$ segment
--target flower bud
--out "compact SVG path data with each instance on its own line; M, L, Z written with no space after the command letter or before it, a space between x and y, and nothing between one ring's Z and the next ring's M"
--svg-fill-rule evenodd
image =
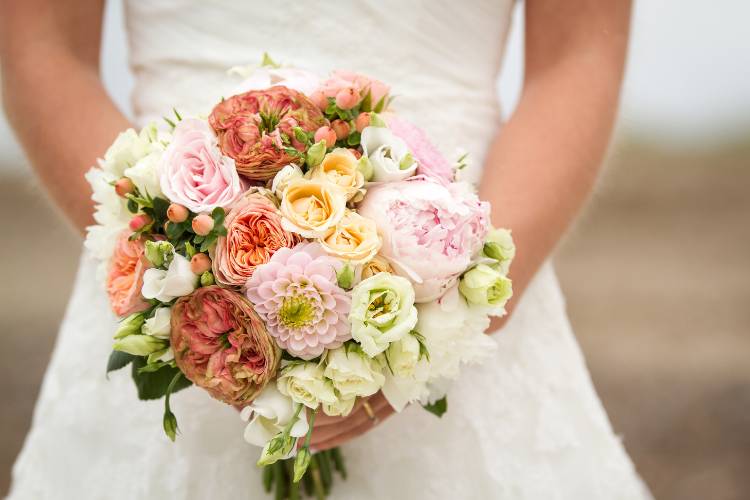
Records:
M336 134L332 128L328 126L322 126L317 129L314 136L314 140L316 143L324 141L326 148L332 148L335 144L337 138Z
M361 112L356 118L355 122L356 130L361 133L364 129L370 125L370 114L367 112Z
M326 142L322 141L317 141L314 145L309 148L306 156L306 160L307 166L311 169L317 167L322 161L325 155L326 149ZM316 135L317 138L317 132Z
M328 105L328 101L324 94L321 91L317 90L309 95L309 99L321 110L325 110Z
M334 131L338 140L341 140L347 138L350 132L351 127L347 122L340 119L336 119L331 123L331 127Z
M362 172L365 181L370 181L373 177L374 173L374 169L371 162L367 156L361 156L358 162L357 167L360 172Z
M359 102L361 97L359 92L354 86L349 86L342 89L336 94L335 99L336 105L343 110L347 110L352 108L356 106Z
M512 282L498 270L483 264L479 264L464 274L459 283L459 290L469 303L481 306L486 306L497 308L499 313L502 314L505 303L512 297Z
M191 271L195 274L200 275L207 271L211 269L211 260L207 254L203 253L197 253L191 258L190 265Z
M348 290L352 288L355 276L354 270L350 263L346 262L344 266L337 273L337 283L339 287L345 290Z
M152 353L166 348L168 344L166 341L159 339L150 335L130 335L116 341L113 346L114 350L125 352L137 356L146 356Z
M174 255L174 247L170 242L162 240L160 241L147 241L145 244L145 255L154 267L168 267L169 263L171 262Z
M121 321L115 334L115 339L118 339L126 337L130 335L140 333L145 320L143 313L135 313L128 316Z
M294 474L293 481L298 483L302 478L307 470L312 458L310 450L306 447L300 449L295 458L293 472L294 470Z
M200 276L200 284L205 287L208 286L215 284L215 279L213 274L209 271L204 271Z
M214 226L214 222L211 216L205 214L201 214L192 219L192 228L195 233L200 236L205 236L210 233Z
M187 208L179 204L173 203L168 206L167 212L167 217L171 222L178 223L184 222L188 218L189 212Z
M132 181L128 177L123 177L115 182L115 191L118 196L123 197L135 191L135 187Z
M148 225L152 223L151 217L146 214L138 214L131 219L129 223L129 227L132 231L136 232L141 230Z

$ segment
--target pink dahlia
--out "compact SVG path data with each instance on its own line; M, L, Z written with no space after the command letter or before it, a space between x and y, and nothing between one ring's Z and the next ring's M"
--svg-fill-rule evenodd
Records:
M233 405L242 405L251 402L275 376L281 359L281 353L248 300L238 293L215 286L201 287L190 295L178 299L172 309L171 318L171 343L177 365L189 380L208 391L214 398Z
M422 175L448 183L454 181L454 169L442 154L429 139L423 130L408 121L393 115L387 117L388 126L396 136L401 138L406 144L408 149L413 155L418 162L417 174Z
M347 316L350 310L351 298L337 283L337 272L342 266L342 262L328 255L318 243L301 243L292 249L281 248L275 252L268 263L257 267L247 284L247 295L258 313L266 322L270 334L275 337L278 345L293 355L308 360L321 355L325 349L336 348L351 337Z
M237 171L247 179L253 181L266 181L272 179L279 170L297 158L285 149L291 147L303 151L305 146L295 140L293 130L296 125L309 132L313 132L323 125L327 125L327 121L318 108L304 94L283 86L276 86L263 90L256 90L233 96L216 105L209 117L209 122L218 136L221 151L235 161Z

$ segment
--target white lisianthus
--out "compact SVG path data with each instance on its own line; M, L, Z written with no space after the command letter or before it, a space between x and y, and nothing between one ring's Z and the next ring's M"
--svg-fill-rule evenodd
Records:
M171 308L167 307L159 307L154 312L153 316L145 320L142 329L142 333L165 340L170 338L171 328Z
M302 178L304 174L299 166L295 164L288 164L282 168L279 172L277 172L272 181L271 190L280 201L283 196L283 192L291 181L298 178Z
M352 332L352 336L361 346L363 351L370 357L374 357L386 350L391 343L401 339L412 330L417 322L417 310L414 305L415 293L410 282L405 278L387 273L379 273L358 283L352 291L352 304L349 316Z
M318 408L319 404L334 404L337 400L332 383L325 378L323 368L316 363L312 362L293 361L286 365L281 371L277 381L278 390L284 395L290 397L294 402L302 404L313 410Z
M429 367L428 354L415 334L409 334L399 341L392 343L385 353L388 367L385 371L385 381L382 391L389 404L398 412L402 411L407 404L425 398L428 392L426 385L429 375Z
M324 413L329 416L348 416L351 412L355 403L356 399L355 397L350 398L346 399L342 397L338 397L336 402L328 404L322 404L322 408Z
M511 231L503 228L493 229L487 234L482 254L486 257L494 260L498 262L501 273L507 275L516 252L516 248L513 240Z
M154 150L136 162L134 166L125 169L124 175L131 180L142 196L148 195L152 198L157 197L165 197L160 186L160 180L158 170L163 154L163 147L153 147Z
M351 399L357 397L364 397L373 395L381 388L384 382L383 367L378 359L369 357L360 347L353 343L349 343L336 349L328 351L325 360L325 366L324 375L331 380L338 394L344 399Z
M450 288L439 300L418 305L419 319L416 329L423 336L426 349L430 357L430 382L443 378L455 379L459 375L460 363L477 363L483 361L492 355L496 348L496 343L485 331L491 322L485 307L471 307L458 291L458 286Z
M290 397L283 395L273 384L269 384L264 389L253 401L250 405L243 408L240 415L242 419L248 423L244 432L244 441L256 446L262 447L290 424L295 414L295 404ZM308 431L308 424L304 410L299 412L297 419L292 425L289 435L296 439L305 436Z
M414 175L417 168L417 164L402 138L396 137L390 129L384 127L368 126L361 133L361 143L363 150L363 155L368 158L373 170L372 182L383 182L403 180Z
M191 271L190 262L183 256L179 254L175 254L167 270L152 268L145 271L143 278L143 285L141 293L146 299L155 299L165 303L171 301L176 298L190 294L198 287L199 277Z
M156 124L151 123L145 127L138 133L132 128L120 133L113 143L105 153L103 159L99 161L101 168L106 172L118 178L122 177L126 169L133 166L142 158L150 153L156 140L157 134Z
M459 282L459 290L469 303L479 306L487 307L490 314L500 316L506 314L505 305L512 295L512 281L499 270L484 264L479 264L474 267L464 274Z

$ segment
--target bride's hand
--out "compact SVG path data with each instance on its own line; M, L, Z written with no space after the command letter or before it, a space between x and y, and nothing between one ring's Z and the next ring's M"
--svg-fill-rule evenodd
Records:
M325 450L339 446L354 438L371 430L395 412L382 394L379 392L371 397L358 400L350 414L345 417L330 417L319 411L315 419L310 445L313 450L320 451ZM369 405L369 411L365 404Z

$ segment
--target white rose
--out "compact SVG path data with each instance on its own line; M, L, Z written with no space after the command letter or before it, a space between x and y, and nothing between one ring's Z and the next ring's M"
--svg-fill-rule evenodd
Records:
M356 400L356 398L351 398L347 399L339 397L336 402L328 404L323 404L322 407L324 413L329 416L348 416L352 410Z
M325 378L322 367L313 362L292 361L281 370L277 383L278 390L284 395L290 397L294 402L302 404L312 409L317 409L320 404L334 404L337 400L332 383Z
M190 268L190 263L186 258L179 254L175 254L173 259L169 266L168 270L164 270L153 268L148 269L144 274L143 279L142 295L148 299L155 299L165 303L171 301L176 298L187 295L193 292L198 286L199 276L193 273Z
M142 329L142 333L162 339L169 339L171 331L171 308L167 307L158 307L155 311L153 316L145 320Z
M156 139L157 131L155 124L151 123L145 127L138 133L132 128L120 133L113 143L105 153L103 160L100 160L100 165L102 169L118 178L123 176L125 169L136 164L136 162L151 152L152 145Z
M158 172L159 163L161 162L163 153L163 148L158 148L139 160L134 166L125 169L124 175L130 179L143 197L147 194L151 197L165 197L160 186L160 180Z
M325 360L325 368L324 375L331 380L340 397L344 399L351 399L357 397L365 397L375 394L382 386L384 382L383 367L379 361L366 355L358 345L350 343L336 349L328 351Z
M292 180L303 177L303 173L300 167L295 164L288 164L281 169L274 177L272 182L271 191L280 199L282 199L284 190Z
M395 136L390 129L383 127L369 126L364 129L361 135L361 143L364 155L368 158L373 170L372 182L398 181L414 175L417 168L417 164L407 147L406 143L400 138Z
M295 404L292 399L282 394L273 384L269 384L253 401L250 405L243 408L240 415L243 420L248 422L244 432L245 441L255 446L264 447L268 441L284 430L294 417L295 411ZM305 436L308 431L308 424L304 410L299 412L298 418L291 428L290 436L297 438Z
M418 339L415 335L409 334L399 341L392 343L385 353L388 369L385 370L385 381L382 391L384 396L395 410L399 412L408 404L426 397L428 393L426 384L429 376L429 367L428 356Z
M416 329L422 336L430 359L430 381L442 378L454 379L458 376L461 363L475 363L483 361L492 356L497 346L491 336L484 334L490 322L486 308L470 306L454 286L441 298L433 302L418 304L418 321Z

